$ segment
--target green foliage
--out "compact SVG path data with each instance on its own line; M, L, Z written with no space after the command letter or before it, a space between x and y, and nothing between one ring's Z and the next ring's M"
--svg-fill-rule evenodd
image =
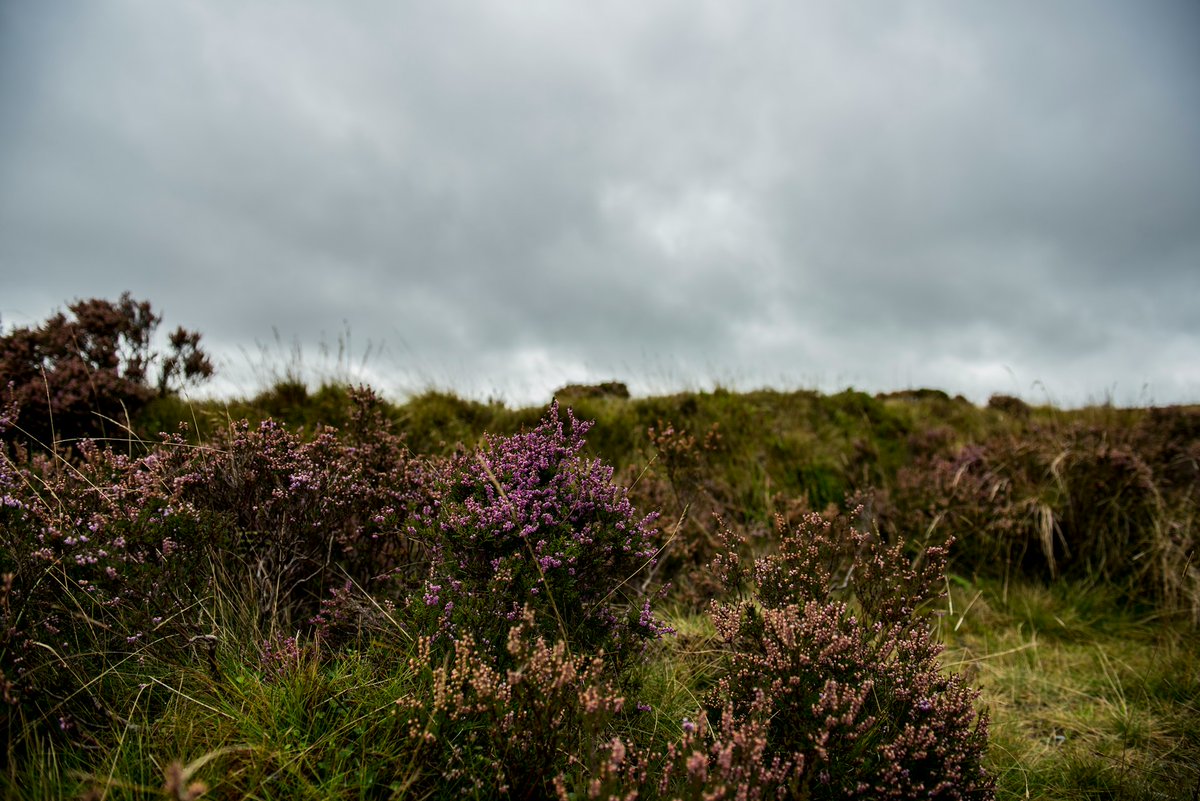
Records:
M417 452L450 454L457 444L474 445L487 431L499 435L515 433L516 429L511 422L511 413L499 405L464 400L450 394L438 392L428 392L410 399L398 412L399 428L405 435L410 446Z

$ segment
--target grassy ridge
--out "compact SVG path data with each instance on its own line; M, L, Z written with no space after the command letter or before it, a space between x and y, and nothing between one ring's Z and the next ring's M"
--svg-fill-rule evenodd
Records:
M858 393L692 393L642 400L578 387L559 399L596 425L587 435L587 452L612 465L638 509L659 509L670 543L648 580L673 583L660 608L678 634L659 643L628 682L648 709L582 713L579 721L652 750L687 735L681 724L719 684L726 656L706 609L721 593L706 566L723 549L722 530L738 533L751 555L774 552L778 520L791 529L811 510L834 512L853 495L882 534L913 540L913 548L956 536L945 596L926 609L947 649L941 662L981 687L992 717L988 762L1002 798L1186 798L1200 787L1200 649L1194 636L1197 585L1194 550L1196 410L1050 409L1001 398L984 409L934 391L875 396ZM185 656L147 642L101 658L92 678L115 703L111 725L81 749L30 733L5 773L5 797L188 797L190 783L203 780L209 797L404 797L448 759L465 775L487 768L486 717L472 717L429 696L425 712L455 738L450 752L417 750L395 699L425 697L437 672L422 674L416 646L383 607L362 612L369 621L331 656L304 634L289 641L251 612L259 599L239 597L213 561L207 586L228 588L208 595L202 613L212 639L194 640ZM133 426L143 437L189 423L192 444L218 443L230 420L276 418L309 438L322 423L352 429L355 411L347 388L283 384L248 402L186 405L171 397L151 401ZM378 409L417 455L453 456L490 434L502 436L532 429L546 410L515 409L432 393ZM604 759L577 769L606 776ZM547 748L576 749L568 739L550 739ZM1104 547L1104 559L1087 557L1090 543ZM495 786L476 788L481 797L495 795Z
M1072 578L1119 584L1129 597L1200 620L1200 573L1189 559L1196 546L1195 519L1200 503L1200 406L1147 409L1030 407L1014 397L997 396L985 409L932 389L873 396L849 390L829 397L813 392L690 393L638 399L576 386L560 393L560 401L596 424L588 436L588 452L615 466L641 505L674 520L685 515L686 540L702 540L712 534L711 515L758 533L769 533L778 514L793 519L799 510L842 507L856 494L877 512L875 524L893 537L937 542L947 533L959 540L951 565L961 573L984 577ZM451 454L458 445L473 446L486 432L507 436L535 424L544 410L465 400L443 393L428 393L385 409L411 450L423 454ZM344 425L348 412L345 389L328 385L311 394L300 384L283 384L248 402L186 409L170 398L149 407L144 429L172 430L177 418L222 427L229 419L274 417L309 432L319 424Z

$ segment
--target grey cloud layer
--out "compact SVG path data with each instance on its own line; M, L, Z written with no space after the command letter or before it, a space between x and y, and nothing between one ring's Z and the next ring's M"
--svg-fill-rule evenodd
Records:
M308 342L349 326L358 341L387 342L390 356L376 367L398 383L431 380L523 400L544 397L555 383L618 375L660 390L670 383L847 383L875 389L932 384L980 398L995 390L1028 393L1037 379L1071 403L1111 390L1193 401L1200 393L1200 326L1191 301L1200 295L1200 15L1190 3L847 4L755 2L616 2L599 9L568 3L314 3L30 4L0 12L0 154L0 314L7 323L32 322L68 299L134 290L229 353L279 332Z

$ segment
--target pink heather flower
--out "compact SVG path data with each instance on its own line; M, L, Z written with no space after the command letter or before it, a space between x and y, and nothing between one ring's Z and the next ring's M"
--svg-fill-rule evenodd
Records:
M622 741L618 738L614 738L611 744L611 764L613 768L620 766L623 762L626 756L626 748Z

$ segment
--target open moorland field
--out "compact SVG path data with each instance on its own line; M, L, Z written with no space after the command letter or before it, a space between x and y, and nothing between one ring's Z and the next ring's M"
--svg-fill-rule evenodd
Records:
M156 382L97 357L32 376L7 357L0 470L0 784L5 798L906 798L1200 798L1200 567L1195 558L1200 479L1200 407L1056 410L996 396L984 409L933 390L882 395L715 391L630 399L619 384L564 388L547 408L513 409L432 392L395 405L362 388L283 381L252 400L185 404L172 391L178 380L207 374L196 340L181 332Z

